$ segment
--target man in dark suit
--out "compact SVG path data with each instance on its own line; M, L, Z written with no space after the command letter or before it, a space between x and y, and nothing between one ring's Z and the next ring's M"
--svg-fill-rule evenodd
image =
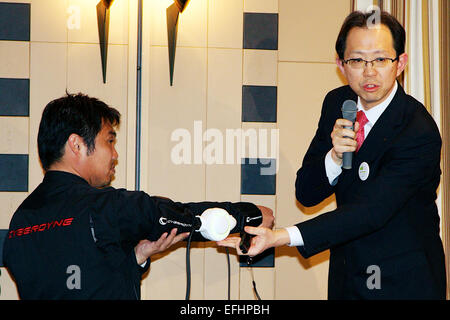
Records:
M350 84L330 91L325 98L317 131L305 156L296 181L296 198L305 206L315 206L335 192L337 209L291 227L275 230L260 228L246 228L247 232L255 235L248 255L253 256L268 248L283 245L297 246L300 253L306 258L330 248L328 299L445 299L446 285L444 252L439 234L439 217L435 201L440 178L440 160L441 138L435 122L421 103L405 93L396 80L405 68L408 58L405 52L405 31L395 18L383 11L379 24L374 24L369 13L353 12L345 20L336 43L337 65ZM341 105L348 99L356 101L359 110L354 130L344 128L353 124L342 118ZM342 169L343 152L353 152L352 169ZM219 243L228 246L235 246L237 239L231 238Z

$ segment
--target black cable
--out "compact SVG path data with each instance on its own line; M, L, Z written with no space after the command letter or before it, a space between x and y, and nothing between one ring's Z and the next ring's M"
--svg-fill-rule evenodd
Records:
M230 300L230 285L231 279L230 279L231 277L230 272L231 274L230 269L230 262L229 251L227 247L225 247L226 252L227 256L228 273L228 300Z
M252 280L252 281L254 292L258 300L261 300L261 297L260 297L256 288L256 284L254 280Z
M186 293L185 300L189 300L190 294L191 279L190 264L190 249L192 237L194 230L191 230L187 243L186 254L186 272L187 276Z
M249 256L247 262L250 268L252 279L252 283L254 292L258 300L262 300L258 293L257 289L256 288L256 284L254 278L253 268L249 265L252 263L252 258L250 257Z
M191 279L190 268L190 251L191 241L193 233L193 231L191 231L187 242L186 255L186 268L187 280L186 291L185 300L189 300L190 294ZM226 249L227 258L228 272L228 300L230 300L231 277L230 263L229 252L228 248L224 248Z

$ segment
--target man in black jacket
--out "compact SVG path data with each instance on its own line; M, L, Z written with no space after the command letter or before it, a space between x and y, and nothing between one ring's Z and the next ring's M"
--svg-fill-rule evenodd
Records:
M166 249L175 243L184 239L192 232L192 241L206 241L199 232L192 231L199 222L198 217L205 209L216 207L225 209L239 221L242 215L262 218L257 222L269 227L274 223L270 209L256 206L250 203L226 203L207 202L182 204L163 198L150 196L143 192L130 191L108 187L114 175L118 155L115 149L116 133L114 129L120 122L120 113L94 97L78 94L63 97L50 102L43 112L38 135L39 156L45 173L43 181L24 201L13 215L4 246L4 263L16 282L20 298L25 299L140 299L140 283L142 274L149 268L150 256ZM238 224L231 232L238 232L243 226Z
M324 250L330 249L328 299L446 299L446 278L443 246L439 234L439 217L435 201L440 178L440 158L441 138L435 122L421 103L405 93L396 80L405 68L408 56L405 52L405 31L398 21L389 14L381 12L380 23L373 24L372 13L352 12L345 21L336 42L337 64L350 84L328 92L324 101L318 128L297 174L296 197L304 206L314 206L335 193L337 209L291 227L274 231L268 229L247 227L247 232L256 234L248 254L254 255L270 247L285 245L296 246L305 259ZM342 118L341 107L346 100L354 100L359 110L354 130L348 129L353 123ZM354 152L352 169L342 169L343 152ZM232 247L236 240L231 238L221 243Z

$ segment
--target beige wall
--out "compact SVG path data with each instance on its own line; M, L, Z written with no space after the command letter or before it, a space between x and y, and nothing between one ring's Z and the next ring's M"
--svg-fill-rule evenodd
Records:
M192 0L180 17L173 87L169 86L169 71L165 9L173 2L169 0L144 0L143 63L142 97L143 101L141 188L151 194L168 196L178 201L251 201L274 209L277 227L287 226L310 218L335 206L333 198L318 207L305 209L296 202L294 191L295 175L316 128L323 99L327 91L344 84L334 63L334 43L341 23L350 10L350 0ZM29 153L29 191L33 190L43 177L37 156L36 136L41 112L47 102L64 94L66 87L69 92L81 91L97 97L120 110L123 118L118 137L119 166L113 186L134 189L134 169L136 73L136 41L137 1L115 1L111 9L110 42L108 56L107 83L102 83L94 0L30 0L31 6L31 42L0 42L1 58L0 77L10 77L13 69L14 76L30 78L30 118L0 119L0 138L3 146L6 138L3 132L9 132L16 139L4 153ZM194 138L194 121L201 121L203 131L216 128L225 136L226 129L279 129L277 195L240 195L240 163L226 164L173 164L171 152L176 143L170 139L176 129L187 129ZM254 277L262 299L326 299L328 266L328 252L304 260L294 248L276 249L275 268L254 268ZM227 264L225 252L211 243L194 244L191 250L192 276L191 299L227 299ZM153 258L151 269L141 286L143 299L184 299L186 282L185 263L185 245L179 245L172 250ZM278 87L278 123L241 123L242 86L246 84L274 85ZM242 50L243 11L279 13L279 37L278 50ZM231 299L253 299L250 269L239 267L237 256L231 254ZM14 211L28 193L0 192L1 207L0 228L6 229ZM13 282L2 267L0 299L17 299ZM67 29L68 8L80 8L80 29Z
M278 74L279 83L278 112L278 125L280 129L280 167L277 181L277 226L288 226L312 218L321 213L335 208L334 199L330 199L313 208L304 208L295 200L295 178L310 142L316 130L324 96L330 90L344 84L335 64L334 43L343 20L350 11L350 4L347 0L335 1L310 1L282 0L279 7L280 27ZM327 295L328 261L329 255L328 251L304 260L295 248L281 248L276 250L276 273L274 290L276 299L326 299ZM309 31L314 27L314 33Z

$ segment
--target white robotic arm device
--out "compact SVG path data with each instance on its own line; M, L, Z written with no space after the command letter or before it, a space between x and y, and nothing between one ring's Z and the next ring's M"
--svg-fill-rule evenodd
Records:
M203 212L200 216L196 216L201 220L201 227L196 231L201 233L202 236L207 239L213 241L219 241L224 239L228 236L230 232L236 225L236 219L225 210L221 208L209 208Z

